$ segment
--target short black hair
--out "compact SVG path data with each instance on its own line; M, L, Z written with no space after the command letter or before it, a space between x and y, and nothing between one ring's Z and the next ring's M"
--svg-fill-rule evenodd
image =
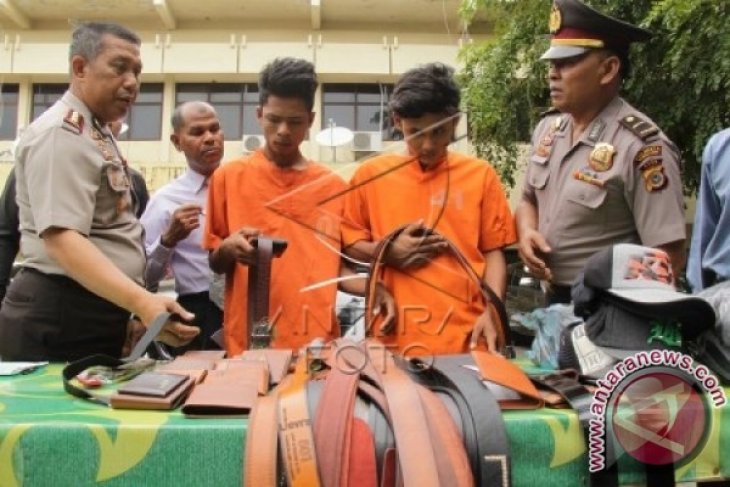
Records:
M620 69L619 73L622 79L627 79L631 74L631 66L628 49L611 49L616 55L619 59L620 63Z
M259 77L259 102L262 107L271 95L284 98L298 98L304 101L308 111L312 111L314 104L314 96L318 84L314 66L311 62L301 59L286 57L276 59L265 66Z
M409 70L400 77L393 90L390 101L390 107L392 112L404 118L417 118L429 113L452 115L459 111L460 99L460 89L454 78L454 69L441 63L430 63Z
M133 32L127 28L119 24L107 22L86 22L77 25L73 32L69 50L69 62L75 55L79 55L89 61L95 59L100 53L102 49L102 40L104 35L110 35L129 42L138 46L141 44L141 39Z
M629 52L628 47L612 46L609 45L601 49L605 57L612 56L616 56L619 60L620 64L619 73L620 78L624 80L628 78L631 72L631 66L629 58Z

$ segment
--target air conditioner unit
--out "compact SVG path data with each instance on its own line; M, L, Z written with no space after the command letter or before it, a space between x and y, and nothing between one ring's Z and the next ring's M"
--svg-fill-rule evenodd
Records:
M378 151L382 150L382 134L378 131L368 132L370 131L355 131L353 137L353 151L367 151L369 152Z
M265 139L263 135L248 135L244 134L242 138L243 151L246 153L250 153L255 151L261 148L265 145Z

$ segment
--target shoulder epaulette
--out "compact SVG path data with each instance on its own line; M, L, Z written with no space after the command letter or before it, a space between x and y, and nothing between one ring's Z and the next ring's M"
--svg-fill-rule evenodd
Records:
M659 128L655 125L635 115L628 115L620 120L621 125L622 125L641 139L646 141L651 139L659 133Z
M546 116L559 113L561 112L557 109L558 108L552 107L540 113L540 118L544 118Z
M72 132L76 134L81 134L83 130L84 124L84 120L83 115L79 112L75 110L71 109L67 113L63 120L63 128Z

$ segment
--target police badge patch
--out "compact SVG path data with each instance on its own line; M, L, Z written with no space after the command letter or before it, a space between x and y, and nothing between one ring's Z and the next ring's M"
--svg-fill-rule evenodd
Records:
M609 171L613 165L613 159L616 152L615 148L611 144L605 143L597 143L591 153L589 159L589 165L594 171L601 172Z
M639 165L647 159L655 157L662 157L662 145L650 145L641 149L636 155L634 160L634 164Z
M663 165L659 164L657 165L648 166L646 169L642 170L642 176L644 180L645 187L648 192L660 191L668 186L668 180L664 172Z

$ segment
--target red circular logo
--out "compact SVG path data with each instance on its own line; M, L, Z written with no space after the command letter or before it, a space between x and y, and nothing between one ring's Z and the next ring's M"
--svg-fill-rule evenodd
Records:
M697 388L678 373L652 371L628 381L616 396L611 417L614 435L621 446L629 455L643 463L655 465L677 464L690 459L701 450L708 428L709 418L705 398Z

